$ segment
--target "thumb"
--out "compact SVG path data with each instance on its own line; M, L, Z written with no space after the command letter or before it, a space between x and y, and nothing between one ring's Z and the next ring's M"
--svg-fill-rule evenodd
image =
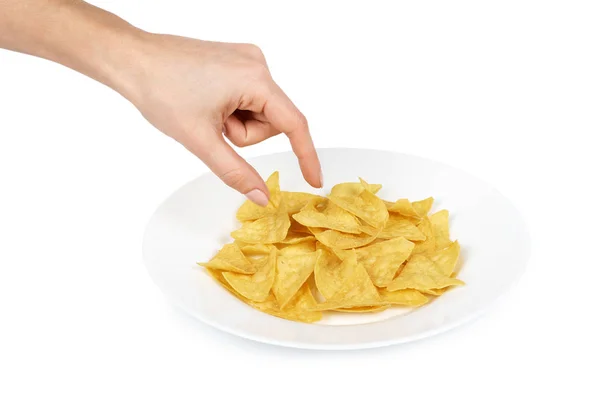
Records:
M243 194L251 201L260 206L266 206L269 201L269 192L265 183L256 170L240 156L235 151L232 147L227 144L221 132L214 127L215 126L199 126L202 130L190 137L188 142L182 142L186 148L194 154L208 166L210 170L226 184L232 188Z

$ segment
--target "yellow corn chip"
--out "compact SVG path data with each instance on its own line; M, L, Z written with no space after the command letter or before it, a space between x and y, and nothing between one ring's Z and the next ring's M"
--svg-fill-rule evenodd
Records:
M327 249L321 251L322 253L315 265L314 274L315 285L320 294L327 299L328 299L335 295L337 291L341 289L341 283L344 281L339 278L343 270L341 265L342 261L332 252Z
M429 299L419 291L411 289L404 289L391 292L386 289L377 289L381 296L381 300L387 304L396 305L415 307L421 306L428 302Z
M432 232L434 237L435 243L435 249L440 250L448 247L451 243L449 236L449 214L447 210L441 210L431 215L430 220L432 228Z
M252 301L261 302L266 300L274 283L277 258L276 248L271 245L269 255L252 261L256 265L257 269L256 273L250 275L228 272L223 273L224 278L234 290L236 290L239 294Z
M308 193L300 192L292 192L282 191L282 196L284 203L285 201L287 211L290 215L298 213L309 201L316 199L321 199L320 196Z
M270 197L268 205L264 207L258 205L249 200L245 201L238 210L236 217L239 221L246 221L258 219L276 213L282 198L282 194L279 185L279 173L277 171L270 175L266 182L267 188L269 189Z
M330 194L339 197L353 197L357 196L364 190L364 186L359 182L341 183L336 185L332 187ZM382 188L382 184L369 184L369 189L374 195Z
M323 244L319 241L317 240L316 244L316 248L317 250L322 249L320 250L328 251L332 249Z
M341 310L349 311L353 309L357 309L357 312L360 308L371 307L378 307L384 305L389 306L382 302L378 299L369 301L365 300L359 303L354 302L334 301L329 301L317 303L315 307L311 310L320 311L343 311Z
M379 295L369 276L364 267L357 262L357 256L354 251L350 251L342 262L334 256L325 254L317 262L315 266L315 282L318 290L326 299L335 302L343 302L348 306L352 305L357 306L370 306L374 302L379 302Z
M265 313L290 320L312 323L321 319L322 315L319 311L315 311L316 302L306 283L290 301L285 309L280 309L277 303L275 296L271 292L263 302L256 302L248 299L240 294L232 288L224 277L221 271L207 268L209 275L236 297L245 303L254 308Z
M413 208L417 214L421 217L426 217L430 211L432 207L434 201L435 200L431 197L428 198L423 200L417 201L411 203Z
M275 244L278 249L278 256L295 256L315 252L316 250L316 245L314 240L305 241L297 244Z
M376 228L365 223L363 220L359 219L361 232L369 235L378 237L381 232L382 232L382 228Z
M441 269L433 262L423 255L414 255L409 260L402 270L399 276L392 281L387 287L388 291L395 291L403 289L414 289L422 291L442 288L453 285L463 285L464 283L457 279L448 277L443 274Z
M213 269L229 271L246 274L252 274L257 271L256 266L249 261L243 254L238 245L232 243L224 245L218 253L207 263L198 263L198 265Z
M321 320L322 316L320 311L315 310L316 302L310 290L309 286L305 283L290 301L286 307L282 309L279 306L274 295L270 294L265 302L249 302L250 305L255 308L268 314L276 316L284 319L310 323Z
M355 307L343 308L331 309L337 312L360 313L374 313L383 311L389 308L392 305L376 305L372 306L359 306Z
M309 286L306 282L292 299L288 305L286 310L279 316L291 320L306 322L310 323L321 320L322 316L321 312L315 312L312 310L317 304L310 290Z
M431 253L435 252L435 248L436 246L435 241L435 237L433 233L433 228L429 218L425 217L418 223L417 227L425 237L425 240L416 242L413 254L427 253Z
M363 191L356 196L351 196L341 197L330 194L329 198L333 203L361 219L370 226L381 229L388 220L389 214L383 201L374 194L368 189L364 188ZM361 184L365 186L369 186L367 183L361 180Z
M385 287L391 282L400 266L408 259L414 247L414 243L411 242L402 237L400 237L363 247L355 250L358 262L365 268L375 286L381 287Z
M430 295L439 296L443 294L449 287L445 287L447 288L434 289L422 290L421 292L425 294Z
M387 239L398 237L402 237L412 241L424 241L426 237L410 220L398 214L392 213L389 218L382 231L378 234L378 238Z
M333 248L328 247L329 250L342 261L348 256L352 254L352 250L345 250Z
M291 224L288 233L292 233L307 234L311 235L312 234L307 227L298 223L295 219L291 218L290 219Z
M337 231L318 228L309 228L317 240L328 247L340 249L348 249L360 247L368 244L373 241L376 237L364 233L362 234L350 234Z
M240 299L245 302L246 302L245 298L240 295L232 288L224 277L222 271L209 268L206 268L206 270L210 276L220 284L227 290L232 294Z
M297 222L308 227L330 229L348 233L357 234L361 234L361 225L356 217L328 200L321 208L317 208L315 200L310 202L299 212L292 216Z
M288 231L288 233L285 239L278 243L281 244L285 244L289 245L298 244L309 241L315 242L315 237L311 235L307 235L305 234L293 232Z
M385 204L389 212L397 213L403 216L408 217L421 218L420 214L414 209L412 205L408 199L400 199L395 202L391 203L392 202L386 202Z
M249 243L260 243L265 244L281 242L286 238L290 225L290 220L287 212L280 210L274 214L258 219L248 224L243 224L241 228L231 233L231 235L234 239Z
M322 253L322 251L315 252L294 256L278 256L275 279L273 286L273 292L280 308L284 308L313 272L315 264Z
M234 244L238 245L243 254L247 257L251 256L268 255L272 246L273 245L259 244L251 244L236 240Z
M428 254L429 259L433 261L440 269L442 273L447 276L451 276L458 262L460 254L460 246L457 240L446 248L429 255Z

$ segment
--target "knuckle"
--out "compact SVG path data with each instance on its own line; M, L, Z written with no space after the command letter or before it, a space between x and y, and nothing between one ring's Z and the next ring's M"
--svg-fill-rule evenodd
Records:
M301 128L306 129L308 128L308 120L304 114L300 112L299 111L297 123Z
M263 51L257 45L253 44L243 44L245 52L252 56L257 58L259 59L263 59L264 57Z
M240 169L235 168L230 170L229 170L224 173L220 176L224 183L231 187L235 189L239 189L245 179L243 173Z
M266 65L266 59L264 54L260 47L254 44L246 43L237 43L235 44L231 44L231 48L244 58L248 58L254 61L259 62Z

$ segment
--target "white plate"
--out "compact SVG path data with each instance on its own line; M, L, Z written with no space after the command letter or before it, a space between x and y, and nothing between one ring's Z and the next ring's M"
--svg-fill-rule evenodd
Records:
M289 152L258 157L250 161L264 178L276 170L280 170L281 188L286 190L326 193L336 183L354 181L360 176L369 182L384 184L379 196L390 201L403 197L415 200L433 196L436 200L434 210L445 208L450 211L451 237L460 241L462 250L459 278L466 282L466 286L455 288L419 309L390 309L380 313L353 314L349 313L326 314L324 320L315 324L303 324L276 318L250 308L232 296L213 280L195 262L208 260L223 244L230 241L229 233L237 227L234 214L244 198L223 184L212 174L203 175L180 188L159 207L147 226L143 247L144 260L152 279L171 300L193 316L221 330L250 339L273 344L312 349L347 349L373 347L411 341L443 332L464 323L479 314L509 288L522 274L529 256L529 237L523 220L512 204L494 188L462 171L425 159L391 152L342 148L318 150L324 171L325 188L323 192L311 188L304 182L293 154Z

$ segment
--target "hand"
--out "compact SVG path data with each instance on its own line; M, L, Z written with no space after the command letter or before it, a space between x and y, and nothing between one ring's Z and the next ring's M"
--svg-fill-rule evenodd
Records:
M269 192L265 184L256 171L239 156L225 141L224 134L235 146L253 145L281 132L288 136L305 178L313 187L321 187L322 179L319 161L311 139L305 118L272 79L261 51L253 45L209 42L174 36L152 34L136 28L112 14L79 0L30 0L25 6L21 0L4 0L0 6L0 47L30 54L57 62L91 77L116 90L132 102L153 125L182 144L203 161L218 176L226 183L260 205L267 205Z
M178 141L199 158L226 184L244 194L252 201L263 206L268 203L268 189L256 170L237 154L224 138L239 147L253 145L283 132L288 136L305 178L314 187L322 187L322 177L320 165L309 131L306 119L271 77L264 57L260 49L253 45L210 42L175 36L146 34L142 38L140 69L135 69L126 85L129 89L124 94L156 128Z

